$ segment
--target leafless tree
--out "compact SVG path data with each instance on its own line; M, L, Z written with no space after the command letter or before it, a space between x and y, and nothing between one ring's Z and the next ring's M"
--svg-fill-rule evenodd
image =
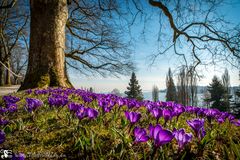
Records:
M63 21L67 29L66 35L67 35L66 41L61 37L65 37L65 32L59 32L61 38L67 45L61 66L65 71L60 75L67 75L65 64L78 70L85 74L94 73L98 73L104 76L109 74L116 75L127 73L134 68L131 62L129 46L123 31L134 25L134 21L138 19L138 15L143 15L146 3L151 6L158 8L157 12L161 18L160 28L166 28L166 34L170 33L171 40L167 44L166 38L159 34L159 42L163 44L159 53L153 56L154 61L158 55L172 51L178 55L182 56L185 61L187 66L193 66L193 70L200 64L205 64L209 63L208 57L212 58L210 62L215 64L216 60L223 61L227 61L233 65L237 66L239 59L239 26L227 23L225 19L219 15L217 10L220 5L227 4L222 0L207 0L203 1L199 0L166 0L158 1L150 0L147 2L132 0L128 1L108 0L96 0L92 1L80 0L63 0L68 15L68 19ZM37 23L41 24L46 23L42 30L48 32L51 28L46 29L48 24L56 19L46 16L45 19L42 17L36 17L40 20L35 24L38 29L40 27ZM1 11L5 11L11 4L12 1L4 1L7 3L1 4ZM48 6L45 11L50 11L50 4L53 8L55 4L51 4L44 0ZM35 70L31 62L28 68L32 68L31 71ZM35 57L39 50L36 50L31 57ZM61 44L61 48L65 49L65 45ZM37 11L37 8L32 8L32 11ZM27 80L24 84L31 84ZM44 6L39 4L38 9ZM52 63L45 62L47 66ZM49 47L49 51L46 54L50 53L51 47ZM28 61L34 62L34 58ZM47 73L52 69L46 69ZM47 42L44 46L48 46ZM162 29L160 33L164 32Z
M25 47L24 49L21 45L16 45L14 51L13 49L13 53L11 55L10 62L11 70L16 74L20 76L12 76L12 84L19 84L23 81L25 73L26 73L27 66L28 54L28 50L27 52Z
M173 52L178 55L182 56L187 66L191 66L192 64L194 70L199 64L205 65L208 64L215 64L220 61L226 61L235 67L239 68L240 53L240 42L239 38L240 34L240 25L233 22L228 22L225 17L221 15L219 10L227 6L236 3L240 1L216 0L149 0L149 4L154 7L158 8L160 12L159 15L161 19L160 25L164 25L166 29L163 31L164 27L160 27L159 35L160 37L159 41L161 46L161 50L156 54L153 55L152 60L155 61L158 56L165 53L169 53ZM168 38L162 36L162 33L169 33L168 37L171 37L171 39L167 44L166 41Z
M177 91L178 101L180 103L184 105L189 105L196 106L197 104L197 75L192 66L189 67L190 71L186 66L182 66L178 75Z
M25 11L20 9L21 7L19 6L21 6L20 2L16 2L20 4L13 6L15 7L4 9L2 8L0 11L0 62L1 60L0 75L1 79L0 80L0 85L9 84L7 85L11 84L11 66L10 66L12 54L17 51L13 51L22 43L20 41L21 37L24 33L28 22L28 17L25 13ZM7 5L7 1L2 1L2 2L1 6L5 6L6 3Z
M227 69L226 68L222 76L222 78L223 86L225 90L225 93L223 98L224 100L224 104L226 108L227 111L230 111L230 101L229 101L231 97L230 93L231 95L230 80L230 76Z
M193 106L197 106L198 102L197 92L198 94L197 85L197 75L195 70L193 70L193 69L190 65L190 71L187 72L188 77L189 81L189 90L190 104Z
M67 68L70 67L76 69L82 73L88 75L98 73L103 76L112 75L117 76L121 74L126 74L131 72L134 68L131 57L130 45L124 35L127 27L124 27L123 21L127 21L127 19L123 20L122 16L123 12L120 13L119 6L120 2L114 0L106 1L99 0L93 1L85 1L75 0L71 1L67 0L67 6L68 18L66 22L66 47L64 59L65 63L60 65L65 68L64 78L67 74ZM24 0L13 1L17 2L13 7L9 5L10 3L6 0L4 4L2 5L2 11L7 12L18 6L18 2L22 2ZM34 70L33 64L38 60L35 59L33 63L29 63L29 67ZM22 9L29 13L27 5L26 5ZM27 79L34 79L33 76L27 76ZM26 80L24 84L32 84ZM41 45L39 41L31 45L36 44ZM118 16L122 19L121 24L118 18ZM27 47L30 40L27 38ZM41 46L47 47L49 43ZM46 3L50 7L51 3ZM44 79L40 76L39 74L39 79ZM35 28L40 27L37 24ZM37 80L33 80L32 82L37 82ZM29 25L27 21L25 25ZM16 17L21 18L21 17L16 15ZM39 61L42 65L44 63ZM31 11L35 11L36 8ZM58 55L53 57L59 57ZM45 69L49 71L50 69Z
M69 7L69 16L66 27L67 27L67 50L66 55L68 67L69 66L76 69L85 74L93 74L98 73L103 76L108 75L112 75L125 74L131 72L133 69L133 64L131 58L131 53L130 46L128 42L124 41L124 37L126 30L121 26L120 22L122 17L119 15L120 9L119 3L114 0L104 1L100 0L94 1L81 1L73 0L71 5ZM116 18L120 16L120 21Z
M186 106L187 105L189 105L190 99L189 94L188 90L189 92L189 79L187 75L187 71L186 67L183 66L180 70L179 74L178 74L177 91L177 95L178 103L180 103Z
M159 90L157 86L155 84L152 89L152 100L155 102L159 100Z
M15 4L17 0L11 0L10 2L7 0L3 0L0 5L0 9L3 9L12 8Z
M171 71L171 69L170 67L166 76L166 101L177 101L176 89L173 78L173 75Z

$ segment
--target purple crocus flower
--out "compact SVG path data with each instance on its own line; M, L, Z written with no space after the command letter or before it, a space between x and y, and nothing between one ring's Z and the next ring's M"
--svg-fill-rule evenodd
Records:
M225 122L225 119L221 116L217 118L218 123L221 124Z
M7 109L0 106L0 114L7 112Z
M105 99L102 98L98 100L98 104L102 109L104 113L106 112L110 112L112 108L109 104L109 102Z
M8 96L3 96L2 100L3 99L4 100L6 104L10 104L15 103L21 100L20 99L20 98L10 95Z
M166 103L166 107L173 107L174 106L174 102L173 101L169 101L167 102Z
M119 106L120 107L124 106L125 104L122 98L118 98L117 101L117 103Z
M214 118L218 116L220 113L220 111L216 109L207 109L209 110L205 110L205 115L210 118Z
M160 107L164 108L167 107L167 102L160 101Z
M185 111L184 107L180 105L175 105L173 109L174 113L172 114L175 116L177 116L177 118Z
M44 104L43 103L41 100L33 98L26 98L26 102L27 102L26 106L28 111L31 112Z
M20 154L14 154L12 158L12 160L25 160L25 156L26 157L23 153L18 153Z
M206 133L204 129L204 119L194 119L190 120L187 120L188 125L194 130L195 136L199 138L200 139L202 139L205 135Z
M230 122L234 121L235 118L236 117L230 114L229 115L227 118L228 118Z
M48 98L48 102L50 106L57 106L55 107L65 106L68 102L69 101L67 96L59 95L54 95L56 94L52 95L52 96Z
M112 107L110 106L103 106L102 108L105 113L106 111L106 113L111 111L112 109Z
M146 102L145 107L146 105L147 110L150 112L154 107L152 102Z
M5 131L4 133L1 129L0 132L0 144L2 144L5 140Z
M148 141L149 137L148 138L147 133L145 129L137 127L135 127L134 130L135 142L144 142Z
M9 121L7 120L3 120L5 119L0 118L0 125L5 125L9 123Z
M92 108L87 108L86 111L87 109L86 113L87 111L87 115L89 119L93 119L97 117L98 115L98 111Z
M109 106L114 107L116 103L117 102L111 99L109 101Z
M11 113L15 112L16 110L17 112L17 105L13 103L12 104L8 104L7 106L7 110Z
M128 101L127 105L129 109L136 107L139 107L136 105L138 105L136 100L132 100L132 99Z
M218 119L218 118L221 114L221 112L217 109L208 109L204 111L205 116L206 116L208 121L209 121L210 124L212 120L213 119Z
M26 94L31 94L32 93L32 89L28 89L27 91L26 89Z
M187 106L185 107L186 111L186 112L190 113L194 113L197 114L199 112L200 108L199 107Z
M108 102L103 98L99 98L98 101L98 105L101 107L109 105L108 104Z
M163 118L164 116L165 123L172 118L172 114L170 110L164 109L162 112Z
M80 120L87 116L86 108L82 107L79 107L78 111L76 112L76 116L77 116L79 120L80 118Z
M150 123L148 130L149 128L149 134L150 138L157 139L157 135L160 130L162 130L162 128L160 124L157 124L155 127L151 124Z
M50 93L47 91L49 90L43 89L41 90L37 89L33 92L37 95L44 94Z
M205 116L205 114L204 114L207 109L206 108L202 108L194 107L195 109L196 118L198 116Z
M162 115L162 110L159 108L155 108L150 111L153 116L158 120Z
M240 127L240 119L239 119L235 121L230 122L233 124L238 127Z
M190 133L185 133L185 130L183 128L178 130L174 129L173 134L178 143L179 149L182 150L184 146L192 140L192 134Z
M230 115L228 112L221 112L221 117L225 119Z
M72 111L77 112L79 108L84 107L82 104L78 104L73 102L71 103L69 103L68 106L69 110Z
M137 122L138 122L141 117L141 114L137 112L131 112L125 111L125 117L133 124Z
M158 123L155 127L150 124L149 129L150 134L149 132L150 138L152 138L154 141L154 145L157 147L161 146L170 142L174 137L171 131L163 129Z
M198 135L198 139L200 140L204 138L206 134L206 132L203 126L202 130L201 128Z
M90 95L85 95L87 94L83 95L82 94L82 98L85 103L89 103L93 101L92 100L89 96Z

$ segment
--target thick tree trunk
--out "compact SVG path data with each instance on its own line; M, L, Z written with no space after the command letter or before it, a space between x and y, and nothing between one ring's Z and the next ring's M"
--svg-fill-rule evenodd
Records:
M65 27L67 19L68 14L67 5L67 0L30 0L31 13L30 34L30 47L29 60L27 72L23 83L20 88L20 90L31 88L42 87L55 86L70 87L71 85L68 80L67 76L65 72L65 57L64 53L65 45Z

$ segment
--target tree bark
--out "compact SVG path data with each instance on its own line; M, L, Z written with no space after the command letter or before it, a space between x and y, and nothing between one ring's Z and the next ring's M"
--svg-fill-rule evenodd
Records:
M68 80L65 70L65 57L64 53L65 47L65 27L67 19L68 13L67 4L67 0L30 0L31 23L30 24L30 45L29 60L27 72L24 81L19 90L22 90L30 88L35 88L39 87L41 88L51 86L72 87Z

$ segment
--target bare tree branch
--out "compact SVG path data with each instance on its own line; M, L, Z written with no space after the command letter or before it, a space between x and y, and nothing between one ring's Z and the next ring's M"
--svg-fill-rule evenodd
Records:
M3 9L12 8L15 4L17 0L12 0L10 3L5 5L6 4L1 4L0 9Z
M195 60L194 63L194 70L199 64L203 64L196 51L204 50L208 50L209 51L211 47L215 46L215 51L211 51L212 54L217 54L221 52L225 52L225 54L231 53L235 58L240 60L240 43L239 39L240 31L239 26L237 29L229 30L224 31L224 29L219 29L221 23L225 23L225 20L218 17L213 20L213 15L209 16L214 10L216 6L221 4L222 1L207 1L204 3L209 3L210 6L208 10L205 11L205 17L203 21L199 20L197 21L193 19L192 21L181 15L182 9L180 4L176 2L174 10L170 11L168 7L164 3L164 1L149 0L149 4L160 9L164 14L167 18L170 26L173 32L173 38L174 48L175 54L183 56L185 54L179 54L176 48L176 43L177 39L182 39L179 41L183 42L186 39L186 43L190 43L191 49L192 54ZM191 7L190 2L186 1L182 2L182 3L186 2L185 7ZM186 18L186 21L181 21L182 25L177 25L178 21L184 19L182 18ZM203 9L203 7L199 5L199 9ZM168 4L172 4L174 2L168 2ZM176 14L172 15L175 10ZM192 12L188 10L189 14ZM155 59L156 57L159 55L155 55ZM167 52L169 49L167 47ZM184 59L186 63L186 59L184 58ZM199 2L200 4L203 2ZM208 20L211 18L212 20Z

